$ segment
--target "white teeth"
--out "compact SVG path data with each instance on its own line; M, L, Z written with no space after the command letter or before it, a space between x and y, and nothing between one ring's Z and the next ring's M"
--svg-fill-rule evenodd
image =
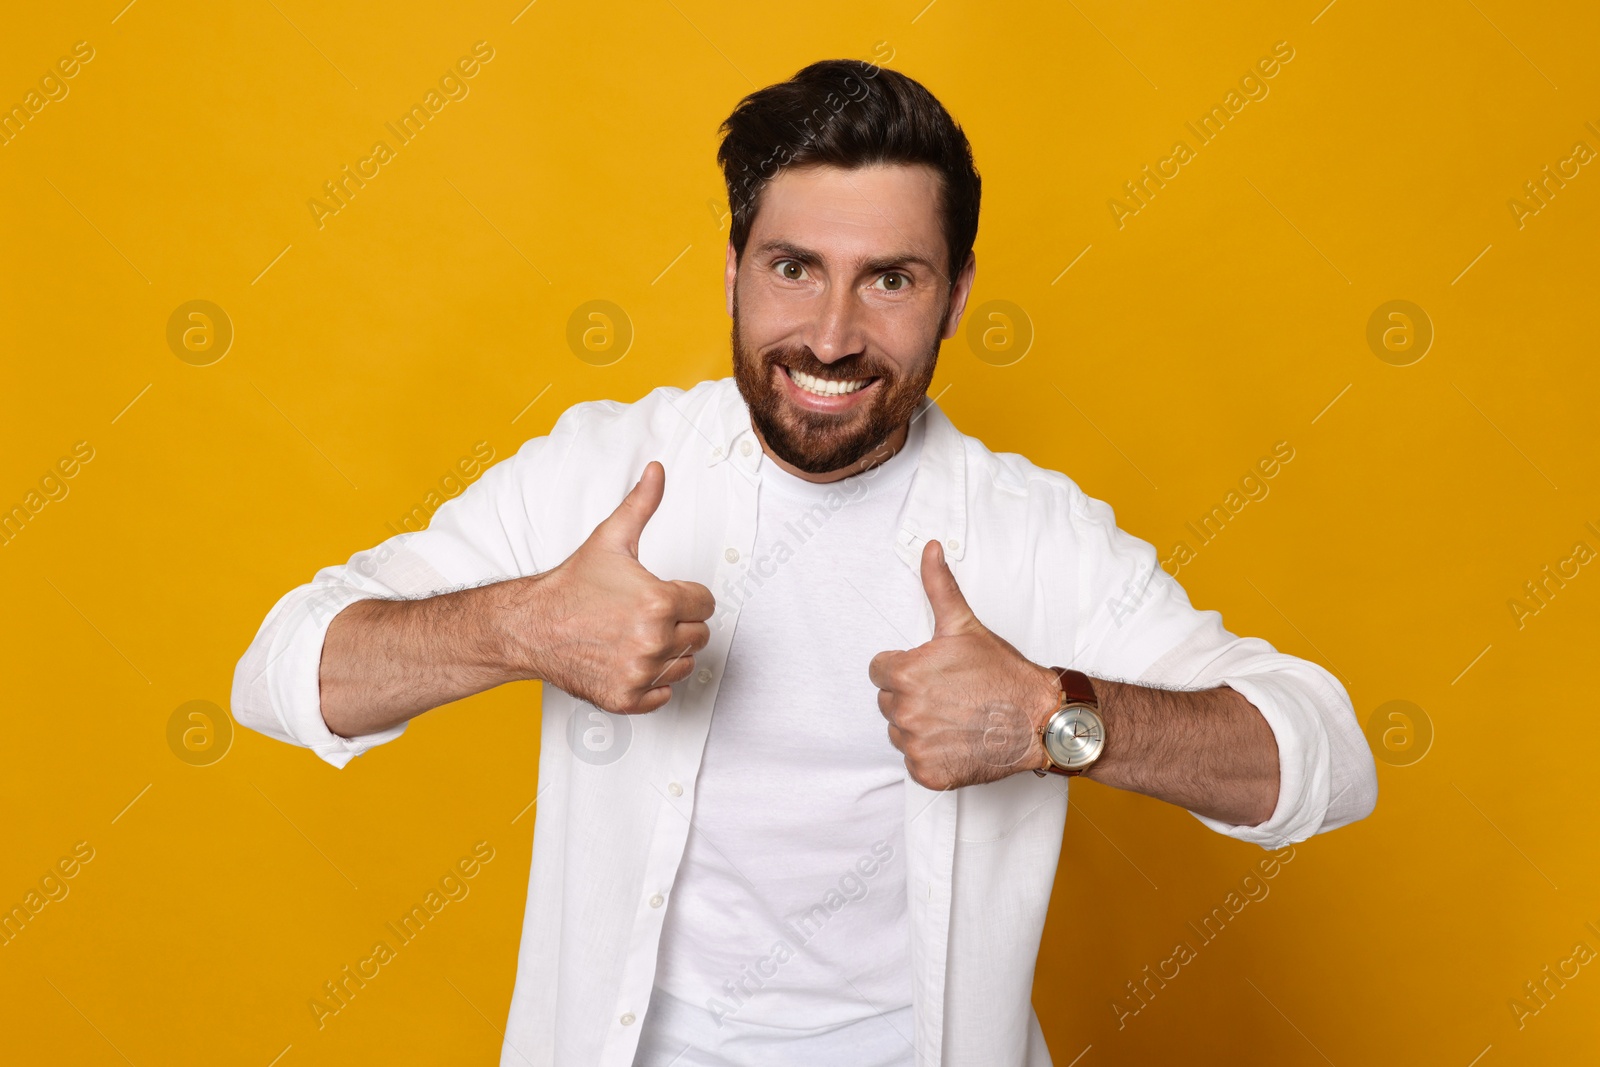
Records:
M855 392L869 384L871 379L857 379L842 381L823 379L791 369L787 371L792 380L805 391L821 396L843 395Z

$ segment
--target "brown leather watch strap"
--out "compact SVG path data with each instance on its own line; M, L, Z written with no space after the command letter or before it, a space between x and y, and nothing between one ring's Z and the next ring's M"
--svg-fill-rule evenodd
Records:
M1074 669L1054 667L1049 668L1056 672L1068 703L1083 703L1098 708L1098 699L1090 679L1083 673Z

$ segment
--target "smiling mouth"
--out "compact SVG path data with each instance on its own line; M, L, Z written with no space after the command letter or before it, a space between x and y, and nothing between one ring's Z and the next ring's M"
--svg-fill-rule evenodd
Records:
M858 391L872 384L877 378L872 377L838 380L820 378L785 366L784 371L793 382L802 390L813 395L821 397L847 395Z

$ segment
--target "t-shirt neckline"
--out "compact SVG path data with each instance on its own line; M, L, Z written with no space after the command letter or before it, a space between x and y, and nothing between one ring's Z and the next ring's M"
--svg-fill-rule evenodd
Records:
M916 470L924 442L925 430L922 418L913 416L904 445L889 459L867 470L843 479L825 483L811 482L785 470L768 455L761 467L762 486L771 488L788 496L812 500L826 499L831 493L839 493L856 499L905 484Z

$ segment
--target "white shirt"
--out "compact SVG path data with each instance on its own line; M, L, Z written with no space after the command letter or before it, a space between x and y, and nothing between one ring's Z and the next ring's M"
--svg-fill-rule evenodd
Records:
M1370 815L1376 801L1376 769L1345 691L1327 670L1226 631L1217 612L1195 610L1148 544L1117 529L1111 507L1084 494L1069 478L960 434L936 405L923 401L924 448L893 538L899 563L916 573L925 538L941 538L956 579L978 617L1036 664L1075 667L1092 676L1182 688L1231 685L1259 709L1276 736L1281 792L1273 815L1254 828L1194 815L1218 833L1273 849ZM404 725L350 740L328 732L319 711L318 670L326 623L355 599L425 595L545 570L559 564L612 512L651 458L666 466L666 496L640 539L640 561L658 577L698 581L717 593L744 576L754 544L759 484L769 466L732 379L654 391L632 405L600 400L569 408L546 437L533 439L436 512L428 529L394 537L288 593L274 607L236 669L232 702L239 723L310 749L335 766L402 733ZM502 1065L628 1067L653 986L665 908L688 838L707 736L740 608L732 605L663 711L630 718L626 750L608 763L567 738L586 706L550 686L543 689L539 786L529 891ZM906 896L911 943L912 1039L920 1064L1044 1067L1051 1062L1031 1002L1033 972L1060 851L1067 806L1068 780L1025 773L942 793L903 781ZM932 616L927 606L908 648L932 637Z
M902 648L919 626L925 597L919 578L895 559L894 534L920 455L926 420L916 419L900 452L867 472L827 484L808 482L768 462L761 471L754 550L740 585L719 591L723 610L740 610L706 740L688 842L668 901L650 1010L645 1014L637 1067L719 1067L726 1064L809 1067L828 1063L912 1067L911 968L904 857L904 760L890 742L866 664L881 650Z

